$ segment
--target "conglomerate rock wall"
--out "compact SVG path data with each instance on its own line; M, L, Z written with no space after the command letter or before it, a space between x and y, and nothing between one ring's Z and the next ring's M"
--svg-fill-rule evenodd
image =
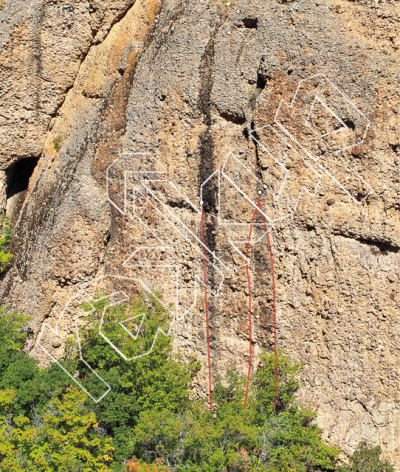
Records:
M0 11L0 206L12 218L14 262L1 281L3 303L32 316L27 352L46 363L46 354L37 344L45 322L54 328L70 298L89 280L108 291L121 290L129 294L148 289L161 291L176 320L171 327L176 347L200 359L203 366L195 381L196 392L206 395L208 386L206 311L209 317L212 380L232 366L247 372L250 334L248 303L251 295L252 369L262 348L273 349L273 298L271 266L265 228L271 240L276 288L277 346L304 366L301 400L318 411L318 422L328 440L349 454L362 437L381 444L387 458L400 465L399 355L400 351L399 294L400 239L399 204L400 132L400 11L396 1L289 0L195 0L54 0L6 1ZM73 314L67 312L58 326L61 338L74 330ZM208 303L204 299L204 260L206 268ZM62 355L63 343L54 343L55 357Z

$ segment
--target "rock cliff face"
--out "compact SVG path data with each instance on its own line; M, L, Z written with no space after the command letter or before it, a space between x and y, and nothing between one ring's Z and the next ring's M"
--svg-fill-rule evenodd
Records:
M399 392L400 323L399 318L400 212L399 176L400 162L400 14L396 0L331 0L241 0L237 1L131 0L6 0L0 11L0 120L1 206L14 221L14 262L2 280L3 303L33 316L28 351L46 363L46 354L37 345L44 322L54 328L71 296L82 290L81 283L98 279L89 286L131 294L148 288L162 291L176 321L171 327L177 348L201 358L203 367L196 381L197 392L206 394L208 378L205 315L209 311L212 379L234 365L246 372L249 359L249 287L244 254L248 253L252 317L253 369L261 348L273 348L273 299L270 256L262 222L263 215L272 243L276 288L278 347L304 365L302 400L318 411L318 422L330 442L350 452L362 437L382 444L386 457L400 465ZM74 329L73 310L66 311L58 327L61 339ZM204 300L203 232L208 300ZM54 342L54 357L62 354L63 343Z

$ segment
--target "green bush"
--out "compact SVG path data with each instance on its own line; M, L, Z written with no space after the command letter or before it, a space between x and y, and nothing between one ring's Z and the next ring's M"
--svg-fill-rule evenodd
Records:
M80 332L82 356L111 387L109 394L99 403L94 403L76 389L73 381L55 363L45 370L22 352L28 318L20 314L0 309L0 470L54 471L195 472L289 472L333 471L344 472L393 472L393 467L387 462L380 461L380 448L361 444L346 466L336 468L337 451L322 440L320 431L315 424L315 415L296 401L295 395L300 386L297 379L301 366L293 363L279 351L278 356L278 389L277 410L273 409L275 389L274 376L274 356L263 352L258 369L251 379L246 411L244 405L246 377L234 370L228 371L225 377L216 379L213 394L213 410L209 410L207 401L193 398L191 390L192 379L200 367L194 359L184 362L178 353L174 355L170 339L159 333L151 354L139 357L129 362L123 360L98 332L104 310L102 330L110 341L128 356L149 353L157 332L170 322L169 313L157 299L142 295L135 298L130 303L115 305L104 311L109 302L106 296L96 304L94 312L89 313L87 327ZM99 384L86 364L74 358L59 361L95 394ZM130 320L130 329L137 327L145 314L139 335L134 338L121 328L120 322Z
M346 466L340 468L338 472L394 472L393 466L387 461L381 461L380 458L382 451L380 446L373 446L364 441L362 441L358 446Z
M96 305L96 312L90 315L91 322L82 333L82 355L111 386L113 390L98 404L86 400L87 406L97 417L100 429L112 438L113 445L116 449L114 468L119 471L123 463L132 458L132 441L133 429L139 419L139 412L154 409L168 408L171 412L186 409L189 402L190 383L194 373L199 367L197 362L185 363L177 356L173 355L170 339L162 335L158 336L153 352L132 362L125 362L106 341L97 333L103 307L107 300L105 299ZM0 309L0 390L12 389L14 397L9 407L11 417L24 417L31 421L41 416L46 409L49 402L58 400L67 394L71 386L75 386L74 382L55 364L46 369L39 368L37 361L26 356L21 350L27 334L25 328L28 318L20 314ZM168 322L166 309L154 299L148 301L143 297L138 297L130 305L125 304L114 307L107 312L105 330L109 339L123 344L132 353L139 348L147 351L157 330ZM145 312L148 320L143 331L143 335L134 340L129 336L122 335L117 320L121 321ZM60 361L68 371L75 371L78 378L94 393L97 385L95 376L89 371L84 363L79 363L75 358L67 361Z
M70 379L55 365L47 369L40 369L36 361L28 357L21 351L26 335L25 326L28 320L26 316L0 308L0 470L15 471L28 470L32 472L71 471L109 471L107 464L111 462L113 449L111 445L111 439L96 433L97 420L86 404L86 394L69 389Z
M298 385L294 377L300 367L292 363L280 353L278 363L281 382L278 399L279 411L273 412L274 386L274 355L263 355L261 364L253 381L247 409L242 408L245 392L246 378L235 371L229 372L225 381L217 380L214 395L215 403L212 412L201 402L192 402L185 411L173 412L169 410L153 410L143 411L140 416L140 421L134 430L134 449L135 457L145 462L153 462L158 459L174 471L209 472L257 471L262 472L277 472L317 470L334 471L337 451L323 442L319 430L314 423L314 414L297 403L294 397Z
M103 337L99 333L99 323L108 299L106 297L95 305L96 311L90 314L90 322L82 334L82 356L111 387L111 391L100 403L92 405L100 424L113 438L113 444L116 449L115 456L119 464L132 458L134 429L139 420L140 413L144 411L160 411L164 409L173 412L185 410L190 404L189 395L192 378L199 369L199 364L193 358L189 363L183 362L181 357L172 353L171 340L162 334L159 335L151 353L130 361L124 361ZM165 328L169 320L168 312L156 298L141 295L132 300L130 304L125 303L112 307L105 312L103 330L109 340L130 357L149 352L158 329ZM134 340L118 323L128 319L135 319L142 314L146 315L140 334ZM96 391L96 378L82 364L79 369L80 377L86 377L86 385L90 391Z
M53 144L54 148L57 152L61 150L62 144L62 139L60 135L56 135L53 140Z
M12 389L16 394L13 404L13 413L24 415L31 418L35 411L39 410L52 398L64 394L72 381L55 363L47 369L40 369L36 360L27 356L22 350L23 344L27 336L25 327L30 317L14 312L9 312L4 307L0 307L0 389ZM68 364L77 365L74 360Z
M10 223L10 219L4 214L0 214L0 273L4 271L13 257L13 254L6 252L6 249L11 240L12 236L12 231Z
M105 472L110 470L107 464L112 463L112 453L111 438L107 438L96 432L97 424L95 416L85 405L86 395L82 392L72 389L61 399L55 398L49 402L43 412L32 420L22 415L15 416L11 414L16 393L8 389L0 392L0 469L10 472L19 472L23 470L34 472L62 471L66 472L87 471Z

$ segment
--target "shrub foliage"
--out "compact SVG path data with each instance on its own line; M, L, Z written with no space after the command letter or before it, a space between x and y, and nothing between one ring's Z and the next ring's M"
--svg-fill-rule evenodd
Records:
M112 387L110 393L99 403L92 402L56 364L44 369L23 353L28 317L0 309L0 470L15 471L51 471L198 472L290 472L332 471L349 472L393 472L393 466L380 460L381 449L362 443L346 466L338 467L336 450L324 442L315 423L315 414L297 402L295 395L300 386L297 379L301 366L293 363L280 351L278 358L279 385L277 407L274 412L274 357L265 352L251 382L246 411L243 404L246 378L237 371L228 371L225 377L216 379L213 394L213 411L209 410L206 400L195 398L190 386L200 367L194 358L184 361L172 348L171 339L159 332L169 321L168 312L158 299L143 296L135 297L130 303L115 305L104 311L109 299L105 295L90 313L87 324L80 334L83 359ZM74 357L61 361L95 394L98 383L88 366ZM129 362L125 361L99 333L100 323L110 342L131 357L148 352L158 332L151 355L143 355ZM140 334L134 338L121 328L120 321L132 320L130 328L138 327L144 313Z

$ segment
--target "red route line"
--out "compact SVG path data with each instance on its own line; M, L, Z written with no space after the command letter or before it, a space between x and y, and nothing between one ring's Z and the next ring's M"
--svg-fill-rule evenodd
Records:
M269 235L261 209L260 200L261 195L259 193L258 197L257 208L254 213L251 222L246 252L246 272L248 284L249 300L249 363L244 404L244 409L246 409L250 379L252 359L252 330L251 315L252 309L251 290L251 286L248 259L248 255L253 226L257 212L260 212L260 214L267 239L270 257L271 267L271 272L273 291L273 313L274 335L274 349L275 371L275 383L274 406L274 411L276 411L278 387L277 347L276 312L276 291L273 260L272 247ZM207 284L206 261L205 236L203 204L201 205L201 221L202 231L203 253L204 296L205 298L206 325L207 346L209 382L209 398L210 410L212 410L211 365L210 343L209 332L209 322Z
M206 315L206 328L207 344L208 362L209 384L209 398L210 410L212 410L212 399L211 376L211 357L210 350L209 327L208 303L207 290L207 285L206 262L205 236L204 224L204 220L203 203L201 203L201 219L202 231L203 253L203 261L204 283L205 309Z
M249 302L249 362L247 379L245 396L244 403L244 410L246 409L246 405L247 401L250 378L252 361L252 331L251 314L252 310L251 289L250 275L249 271L248 256L249 249L252 232L254 222L256 215L259 210L257 208L254 213L251 222L249 234L248 241L246 249L246 272L248 284ZM260 194L258 197L258 202L257 206L259 207L260 201Z

